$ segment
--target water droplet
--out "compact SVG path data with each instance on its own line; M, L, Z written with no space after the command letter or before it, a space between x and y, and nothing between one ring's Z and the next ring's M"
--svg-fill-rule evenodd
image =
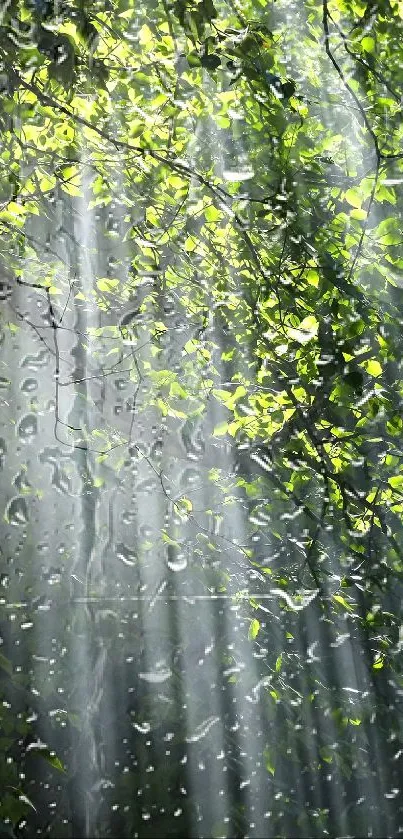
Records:
M47 580L48 584L53 586L59 584L61 580L61 573L50 573Z
M34 750L48 750L48 748L47 744L43 742L38 739L37 741L31 743L26 746L26 752L28 752ZM35 691L35 695L39 692Z
M130 524L134 522L136 517L136 515L134 511L124 511L121 516L121 519L124 524Z
M25 439L37 435L37 417L33 414L28 414L20 420L18 427L18 434L20 438Z
M36 354L28 355L23 359L21 363L21 367L27 367L30 369L35 371L45 366L48 362L50 357L49 353L46 349L42 349Z
M168 680L172 674L172 671L169 669L161 669L161 670L139 673L139 677L145 681L155 684L159 684L164 682Z
M128 380L125 378L115 379L115 386L117 390L124 390L128 385Z
M14 484L20 493L26 492L30 492L31 488L32 488L26 477L26 473L23 467L14 479Z
M224 170L222 174L224 179L230 182L236 182L248 180L254 177L254 171L250 169L246 169L242 171L230 170Z
M196 728L193 735L186 737L186 742L190 743L199 741L201 739L206 736L210 729L221 719L217 716L212 716L208 718L198 726Z
M181 437L189 459L196 460L203 454L205 447L205 442L203 438L202 429L199 421L193 419L189 419L182 425Z
M0 438L0 469L2 469L4 464L4 457L7 451L5 439L4 438Z
M44 553L48 551L49 550L49 546L47 543L43 542L37 545L37 551L40 553Z
M135 728L141 733L142 733L146 734L150 732L151 728L151 727L150 723L146 722L141 722L143 723L134 723L134 728Z
M32 378L27 378L22 382L21 386L21 390L24 392L29 393L37 389L38 385L38 383L36 379Z
M138 484L136 488L136 492L138 497L142 495L148 495L157 491L157 485L156 481L152 478L143 481Z
M24 498L18 496L12 499L11 499L6 508L5 515L6 520L12 525L18 526L19 525L26 524L29 520L28 510L26 502Z
M185 492L188 487L189 487L200 482L200 474L197 470L192 468L189 468L184 470L181 476L181 486Z
M61 469L55 465L52 477L52 485L56 487L59 491L65 494L69 493L71 485L68 477L64 470Z
M132 566L136 565L136 555L134 551L130 550L127 546L122 543L116 544L116 554L117 558L121 560L125 565Z
M153 531L147 524L141 524L139 528L139 536L145 539L150 538L152 537Z
M169 569L175 572L179 572L185 570L187 566L187 557L182 554L175 555L173 551L171 555L167 561L167 565Z

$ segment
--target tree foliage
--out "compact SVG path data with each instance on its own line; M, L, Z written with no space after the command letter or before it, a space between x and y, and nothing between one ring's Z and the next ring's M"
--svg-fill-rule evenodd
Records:
M134 387L130 410L136 421L152 407L160 429L175 429L190 440L205 416L218 418L207 444L213 453L205 475L213 508L198 515L196 494L174 496L174 513L199 537L200 559L215 551L224 557L213 584L241 602L250 644L266 647L270 687L264 688L267 718L281 730L275 757L266 749L266 773L285 779L290 737L302 742L309 719L321 720L322 742L314 761L321 784L332 763L335 784L352 775L350 797L373 769L372 725L377 724L389 763L399 752L400 726L395 713L400 704L403 473L401 344L403 261L401 256L403 163L401 114L403 7L401 0L335 0L216 2L209 0L77 2L10 1L2 9L0 23L1 133L0 144L0 226L2 241L2 328L11 335L29 330L52 356L56 444L68 451L94 453L101 470L97 490L102 491L102 466L123 474L129 456L145 458L170 496L156 452L144 453L119 419L78 415L77 424L62 414L64 392L87 395L91 378L101 383L118 374ZM341 682L332 684L329 672L332 650L345 632L364 656L362 686L376 695L376 712L363 697L357 716ZM304 835L331 835L331 805L317 813L311 799L306 812L289 798L274 808L274 835L285 835L282 814L286 807ZM227 553L234 552L261 594L270 593L280 609L281 636L270 645L271 622L241 576L228 574ZM304 650L298 647L306 607L324 628L319 665L304 675ZM16 776L1 804L2 819L16 827L32 808ZM61 341L72 324L81 349L91 346L92 370L66 367ZM246 548L214 528L229 508L246 510ZM44 301L44 319L40 327L15 299L16 290ZM25 737L30 725L25 719L14 724L4 709L6 750ZM154 537L175 556L182 538L179 527ZM381 815L351 816L352 829L365 832ZM77 231L84 219L88 227L87 257ZM98 315L81 336L79 324L90 310ZM392 763L381 794L396 786ZM295 763L306 772L308 757L298 759ZM363 754L359 768L353 764L358 748ZM296 700L293 679L299 679Z

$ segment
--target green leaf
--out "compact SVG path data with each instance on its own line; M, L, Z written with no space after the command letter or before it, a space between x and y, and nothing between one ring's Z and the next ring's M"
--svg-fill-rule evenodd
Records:
M50 750L48 746L40 741L36 741L29 744L26 749L26 754L36 752L54 768L63 773L66 771L63 765L60 760L54 752Z
M397 475L389 478L388 481L389 485L393 488L398 488L403 487L403 475Z
M115 279L106 278L102 278L96 281L97 288L101 291L108 293L112 293L116 289L119 284L119 280Z
M351 606L345 599L342 595L337 594L333 594L333 599L340 605L345 609L348 611L352 611L352 607Z
M65 768L58 757L54 754L49 751L48 753L41 752L41 756L54 768L63 773L67 772Z
M75 184L67 182L65 182L61 184L62 191L63 190L66 194L77 197L81 195L81 191L79 187Z
M364 210L359 208L355 208L350 211L350 217L354 219L361 220L365 220L367 217L368 213Z
M381 364L376 360L373 359L362 363L362 365L370 376L377 377L383 373Z
M204 214L207 222L215 222L223 218L223 213L213 205L209 205L204 210Z
M263 757L266 768L271 775L274 776L275 774L275 768L271 753L267 746L266 748L265 746L263 753Z
M257 636L259 632L260 626L260 621L255 618L253 619L252 619L249 627L248 636L249 640L254 640Z
M214 428L213 432L213 436L221 436L227 433L228 432L229 424L228 422L221 422Z
M307 282L311 285L315 287L318 287L320 277L318 271L314 270L315 269L311 269L307 272L306 276Z
M217 55L212 54L210 55L206 55L202 56L201 61L202 66L206 68L207 70L212 71L216 70L217 68L221 66L221 58Z
M28 797L28 796L21 792L18 797L21 802L25 804L36 812L37 812L36 808Z
M293 327L288 327L287 331L290 337L291 338L301 344L305 344L307 343L316 337L319 325L317 320L314 315L309 315L302 320L297 328Z
M359 191L354 188L349 188L346 192L344 197L348 204L355 208L361 208L362 201L362 197Z
M11 676L13 675L13 667L11 662L1 653L0 654L0 668L6 672Z
M365 36L361 41L361 45L364 50L369 53L373 53L375 50L375 41L373 37L369 36Z

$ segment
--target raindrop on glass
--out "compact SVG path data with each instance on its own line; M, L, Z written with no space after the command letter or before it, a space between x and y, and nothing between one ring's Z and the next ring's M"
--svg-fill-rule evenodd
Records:
M35 371L43 367L47 365L49 359L49 355L48 351L44 349L45 350L40 350L37 354L31 355L26 356L21 363L22 368L23 366Z
M149 683L158 684L162 683L168 680L172 674L171 669L160 669L162 670L151 671L139 673L139 678Z
M16 526L26 524L29 519L27 504L24 498L18 496L12 499L11 499L6 508L5 515L6 520L12 525Z
M121 519L124 524L130 524L134 522L136 517L136 516L135 512L131 511L124 511L121 516Z
M136 556L135 552L131 550L125 545L122 543L116 544L116 554L117 558L121 560L124 564L130 566L134 566L136 561Z
M28 414L21 419L18 425L18 434L21 439L26 439L35 436L37 433L37 417L33 414Z
M22 382L21 386L21 390L26 393L30 393L37 389L38 387L38 383L36 379L32 378L27 378Z
M7 450L6 445L4 438L0 438L0 469L2 469L4 464L4 457L5 455Z
M187 557L183 554L177 554L176 556L174 551L168 551L168 556L167 565L169 569L175 572L179 572L185 570L187 566Z

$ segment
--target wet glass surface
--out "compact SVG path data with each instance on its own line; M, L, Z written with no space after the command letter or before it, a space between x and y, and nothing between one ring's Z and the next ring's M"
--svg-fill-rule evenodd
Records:
M150 3L9 3L0 20L2 123L0 146L0 495L0 837L143 839L402 836L402 662L401 329L401 192L400 132L394 84L403 18L402 3L315 2L162 4Z

